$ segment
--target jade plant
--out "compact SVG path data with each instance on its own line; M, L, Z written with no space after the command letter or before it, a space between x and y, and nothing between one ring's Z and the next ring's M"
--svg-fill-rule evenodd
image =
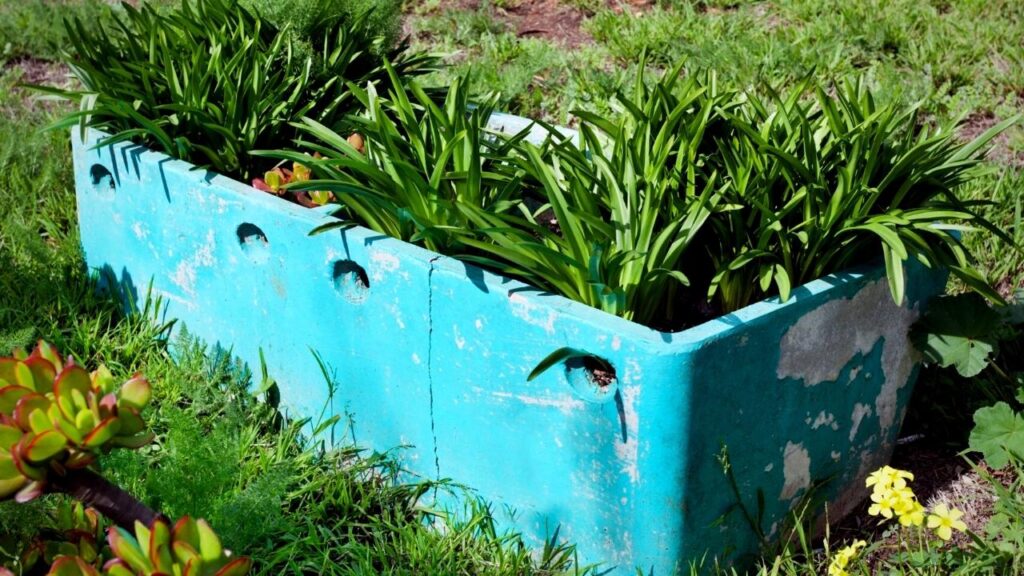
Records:
M95 509L87 507L80 502L63 502L57 509L54 520L55 533L46 537L39 537L27 546L21 554L20 562L24 571L31 570L39 564L51 565L61 556L77 556L93 566L99 563L105 555L109 557L109 550L104 550L104 523L102 517Z
M241 576L249 572L252 562L248 557L233 558L230 551L224 549L218 536L205 521L192 519L186 516L173 525L166 518L158 517L148 527L137 521L133 533L119 527L109 528L107 542L113 557L99 568L85 557L72 555L59 557L52 565L48 574L54 576L166 576Z
M102 366L90 374L71 357L63 359L54 347L41 340L30 355L18 350L12 357L0 358L0 499L13 498L19 502L28 502L49 490L65 492L96 508L116 522L130 525L136 519L152 520L155 516L151 511L89 469L99 456L115 447L136 448L146 445L153 439L140 414L151 398L151 387L144 377L137 375L121 384Z
M247 557L233 557L229 550L224 549L218 536L205 521L184 517L173 525L164 517L158 516L148 526L137 521L132 532L119 527L108 528L104 554L95 546L96 542L83 538L75 545L68 543L54 557L47 576L243 576L250 571L253 562ZM10 571L0 567L0 576L12 576ZM94 512L88 520L98 522ZM87 541L89 546L82 548Z
M251 560L245 557L232 558L207 522L184 517L172 526L170 521L90 469L100 456L116 447L138 448L151 442L154 436L147 428L141 413L153 397L150 383L139 373L120 384L104 366L90 373L69 356L64 359L52 345L40 340L30 355L22 350L0 360L0 500L11 498L22 504L49 492L64 492L80 502L75 507L62 509L56 523L65 539L37 541L22 554L22 566L31 567L42 561L51 562L50 576L92 575L123 576L240 576L249 572ZM101 514L115 523L107 531L108 549L100 547ZM11 576L10 570L0 567L0 576Z

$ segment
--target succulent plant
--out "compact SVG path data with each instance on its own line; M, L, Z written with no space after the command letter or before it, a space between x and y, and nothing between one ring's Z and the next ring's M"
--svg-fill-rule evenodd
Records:
M0 500L14 496L19 503L32 500L44 492L53 473L62 476L69 471L86 468L101 454L115 447L137 448L149 443L153 439L139 413L151 400L151 387L145 378L137 374L119 386L109 370L102 366L90 374L70 357L63 361L56 349L41 340L29 356L22 350L9 357L0 359Z
M251 559L244 557L232 558L230 551L224 550L219 538L205 521L192 519L186 516L180 519L173 527L166 518L160 517L147 527L137 521L134 534L116 526L109 529L107 539L114 558L106 562L100 570L80 556L63 556L56 559L48 574L50 576L242 576L248 573L251 567Z
M55 516L56 534L49 537L40 537L28 546L21 555L21 564L27 571L42 561L51 566L60 556L78 556L87 563L94 566L100 563L104 557L110 557L110 550L104 550L103 523L100 515L95 509L87 507L81 503L68 501L59 507Z
M251 185L256 189L276 195L283 195L286 191L285 187L290 184L298 182L305 182L311 180L312 172L310 168L298 162L293 162L291 170L278 166L265 173L263 178L254 178ZM323 206L334 200L334 195L330 191L295 191L295 198L298 203L308 207ZM319 159L318 153L313 159Z

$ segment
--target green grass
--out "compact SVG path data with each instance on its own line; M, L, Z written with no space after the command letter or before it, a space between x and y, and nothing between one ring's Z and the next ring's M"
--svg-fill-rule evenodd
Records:
M325 453L290 426L280 427L272 412L248 394L249 376L229 358L183 340L172 358L160 327L143 316L126 317L113 301L96 295L79 250L68 140L64 134L40 134L37 128L53 120L54 109L26 102L15 71L0 72L0 351L44 337L91 365L103 361L122 377L140 369L154 380L157 397L148 415L160 437L154 449L114 454L103 471L152 504L173 515L194 514L209 518L231 548L255 556L260 573L405 574L547 574L568 568L566 549L535 551L535 560L515 536L495 533L488 507L469 499L462 520L439 518L414 503L417 495L434 486L410 480L397 464L402 454L358 454L348 447ZM646 53L657 68L683 57L690 71L713 66L723 81L742 87L794 82L810 74L824 80L857 73L890 99L924 102L924 109L936 122L964 116L1003 118L1024 109L1024 48L1018 34L1024 18L1024 5L1013 0L854 0L831 6L814 0L743 1L663 1L639 16L586 1L574 2L591 14L582 26L594 41L570 50L547 39L518 37L488 2L475 12L426 3L405 5L418 44L449 53L456 71L471 70L476 88L502 91L502 108L569 124L573 107L618 115L610 95L635 78L638 55ZM26 57L53 59L61 39L60 15L76 14L87 20L99 10L100 0L77 0L56 10L45 0L0 0L0 64ZM1002 140L989 174L969 189L971 197L997 201L985 214L1019 241L1024 182L1018 155L1024 150L1024 131L1018 126ZM52 498L26 506L0 503L0 562L9 561L18 543L51 524L48 515L60 499ZM1024 258L987 234L968 234L965 239L981 256L981 265L993 280L1016 287L1024 276ZM767 558L763 574L815 574L822 558L797 546ZM944 414L933 405L917 406L915 416L937 426L969 417L962 409ZM955 404L941 382L925 379L918 389Z
M15 68L0 74L0 350L45 338L92 367L103 361L120 378L142 370L154 383L155 400L145 417L159 437L153 445L137 452L114 452L102 464L102 472L141 499L174 517L186 514L209 519L230 549L254 557L258 574L583 574L586 570L574 568L571 548L558 545L531 551L516 534L497 532L491 509L454 486L415 479L401 469L401 451L387 454L361 453L341 442L336 450L324 450L323 443L303 436L301 423L284 423L272 408L251 395L252 375L223 351L212 351L187 338L178 341L171 355L165 326L157 322L158 302L140 302L140 314L126 316L118 302L98 294L79 247L69 141L65 133L40 132L61 110L31 101L14 85L23 78ZM12 563L25 542L54 525L51 516L64 499L53 495L26 506L0 502L0 565ZM21 39L24 53L51 59L47 40L59 41L51 9L3 1L0 13L23 12L37 37ZM418 497L432 490L450 490L465 503L465 510L452 516L424 507Z

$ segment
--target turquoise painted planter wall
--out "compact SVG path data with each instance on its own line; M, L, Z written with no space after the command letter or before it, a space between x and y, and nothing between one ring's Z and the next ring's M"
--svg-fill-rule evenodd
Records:
M638 566L664 576L709 551L735 561L757 550L757 539L737 506L717 456L727 447L744 505L756 512L759 491L764 498L764 533L777 534L788 509L809 495L831 500L830 517L837 518L863 498L863 476L888 460L916 374L916 357L906 333L929 297L941 291L946 275L915 268L909 271L908 304L896 307L879 268L834 275L799 288L786 304L772 299L683 332L663 334L362 228L309 237L307 232L331 218L132 144L94 146L103 134L90 130L85 144L73 135L81 237L88 263L144 293L149 285L191 333L224 346L255 367L262 348L270 371L280 384L284 406L292 415L352 414L351 432L359 444L383 451L404 444L406 467L425 477L452 478L475 489L484 499L516 509L509 522L538 544L560 526L560 537L577 543L582 562L602 562L624 575ZM616 369L616 383L602 388L591 383L582 367L554 369L529 383L525 377L542 358L561 346L579 347L608 360ZM337 382L332 396L311 351L318 352Z

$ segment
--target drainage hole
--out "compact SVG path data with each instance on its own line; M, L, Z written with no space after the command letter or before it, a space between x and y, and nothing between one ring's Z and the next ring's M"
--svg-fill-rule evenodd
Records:
M332 277L335 288L344 299L354 304L361 304L368 298L370 283L366 271L362 266L350 260L340 260L333 263Z
M89 170L91 182L94 192L101 197L109 199L113 197L115 190L115 184L114 179L110 171L104 166L100 164L93 164Z
M604 402L612 399L617 388L618 382L615 368L606 359L593 355L569 359L565 363L566 377L570 385L579 396L586 400L594 402Z
M249 223L243 223L237 227L236 232L239 244L243 252L249 257L251 261L259 263L267 261L269 257L269 242L265 233L256 225Z

